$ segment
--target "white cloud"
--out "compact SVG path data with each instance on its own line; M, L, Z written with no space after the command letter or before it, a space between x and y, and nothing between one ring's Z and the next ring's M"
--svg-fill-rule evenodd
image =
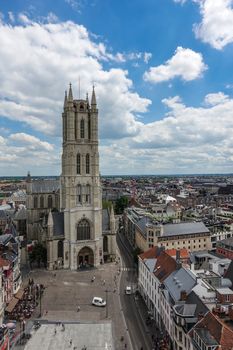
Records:
M15 22L15 18L14 14L10 11L8 13L9 19L13 24Z
M104 62L111 61L116 65L121 64L121 60L143 60L144 53L122 53L123 58L109 50L104 43L90 35L86 28L72 22L50 23L44 23L45 17L39 22L34 22L24 14L20 14L20 25L0 23L0 69L1 73L0 96L0 112L1 120L7 119L11 121L8 132L0 128L1 137L9 134L7 147L3 148L1 139L0 155L1 165L1 174L7 174L9 163L12 168L12 174L20 174L25 173L24 166L28 169L34 169L35 174L50 174L59 173L60 167L61 127L64 90L68 87L68 83L72 81L74 98L78 98L78 82L80 77L81 87L81 97L85 98L86 90L90 92L93 81L96 86L97 101L100 112L99 117L100 139L119 139L134 136L138 133L142 124L137 115L147 111L151 101L140 96L135 92L127 71L120 68L104 69ZM14 48L17 41L17 56ZM13 131L13 128L19 128L20 132ZM57 20L52 15L51 21ZM32 136L36 131L36 137Z
M172 0L176 3L180 3L182 5L188 0Z
M152 53L146 52L144 54L144 62L146 63L150 62L149 61L152 57Z
M79 12L79 13L81 12L82 2L81 0L65 0L66 3L71 6L71 8L75 11Z
M233 104L233 99L220 92L215 94L208 94L204 100L204 107L192 107L186 106L178 96L162 100L169 110L169 111L162 120L155 121L148 124L142 124L139 133L133 137L101 147L101 155L102 167L105 166L105 173L110 173L153 174L196 173L229 173L233 171L233 141L231 136L233 132L233 120L232 116ZM117 157L113 156L117 153Z
M23 133L14 133L16 134L11 134L9 138L14 141L28 145L29 145L34 148L32 149L40 148L44 149L48 151L52 151L54 148L54 146L48 142L42 141L36 137L35 136Z
M166 61L165 64L155 67L150 67L149 71L144 73L144 80L154 83L160 83L158 82L168 81L176 77L181 77L185 81L190 81L201 77L202 73L208 68L204 63L203 58L201 53L198 53L190 49L186 49L178 46L172 58Z
M200 7L200 11L202 18L201 23L194 25L194 30L196 37L209 44L216 49L222 49L228 44L233 42L233 15L232 0L192 0L197 3L198 3Z
M227 102L228 99L229 101L229 96L228 96L221 92L216 93L208 94L205 98L205 104L208 105L213 106Z

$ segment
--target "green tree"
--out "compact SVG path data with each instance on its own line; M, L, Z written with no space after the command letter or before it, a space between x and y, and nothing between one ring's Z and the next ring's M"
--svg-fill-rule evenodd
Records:
M112 205L112 202L107 200L103 199L102 204L103 209L108 209L109 208L110 209Z
M37 267L41 267L41 263L44 267L46 267L47 261L47 249L40 243L38 243L34 245L31 252L29 254L29 260L31 267L35 262L37 265Z
M116 200L115 207L115 213L118 214L122 214L124 210L128 205L128 198L126 196L122 196Z

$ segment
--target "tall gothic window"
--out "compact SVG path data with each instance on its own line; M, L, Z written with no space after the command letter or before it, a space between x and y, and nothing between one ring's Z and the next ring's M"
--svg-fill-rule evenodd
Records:
M90 203L91 201L91 187L88 183L86 186L86 196L85 194L86 198L84 199L86 199L86 203Z
M77 187L77 204L81 204L82 202L82 189L80 183Z
M34 207L35 209L38 208L38 198L36 195L34 198Z
M40 208L44 208L44 197L42 196L40 196Z
M52 208L53 204L52 195L49 195L48 198L48 208Z
M89 240L90 238L90 226L89 222L85 219L83 219L78 223L77 228L77 240Z
M90 174L90 155L88 154L86 154L86 174Z
M81 119L80 126L80 138L84 138L85 136L85 130L84 119Z
M81 156L78 152L77 157L77 162L76 166L77 174L81 174Z
M61 239L60 241L58 241L57 247L58 255L58 259L59 257L63 258L63 242Z
M91 139L91 123L90 114L88 117L88 139Z

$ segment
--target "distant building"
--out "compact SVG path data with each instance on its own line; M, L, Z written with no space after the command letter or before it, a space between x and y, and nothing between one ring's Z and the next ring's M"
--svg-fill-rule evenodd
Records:
M216 243L216 252L217 254L225 257L226 258L233 260L233 237L231 237L226 239L225 239Z
M133 247L139 247L143 252L154 246L163 246L167 249L180 249L184 248L190 251L195 251L206 249L211 249L211 245L210 232L203 222L186 222L170 224L153 220L153 216L135 208L130 208L125 211L124 220L124 228L126 236Z

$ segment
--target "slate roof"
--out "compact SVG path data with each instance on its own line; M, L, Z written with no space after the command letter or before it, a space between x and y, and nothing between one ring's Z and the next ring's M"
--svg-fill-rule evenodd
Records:
M228 267L228 268L224 276L226 278L230 279L231 283L232 281L232 287L233 285L233 260L232 260L229 266Z
M233 247L233 237L232 237L216 242L217 247L218 246L221 246L223 244L225 246Z
M179 304L174 306L177 313L181 314L179 315L188 316L195 316L195 312L197 307L195 304Z
M110 222L109 213L108 209L103 209L102 214L102 230L105 231L109 231L110 229Z
M203 222L184 222L186 223L169 224L163 225L163 236L170 236L187 234L204 233L210 233L209 229L205 226Z
M0 220L7 220L7 215L4 210L0 210Z
M12 235L10 234L2 234L4 235L0 235L0 244L5 245L9 242L10 242L10 241L12 237Z
M157 259L146 259L145 262L145 264L148 268L150 272L154 272L152 271L154 270Z
M64 235L64 212L52 212L53 222L53 235L55 236L59 236Z
M221 350L228 350L232 348L233 346L233 330L231 329L225 324L216 316L214 315L210 312L208 312L196 325L194 328L196 332L196 329L203 329L207 330L210 334L212 339L214 338L216 342L220 345L221 345ZM203 335L206 336L210 336L207 333Z
M188 295L190 293L192 289L196 284L196 279L194 275L188 270L182 267L178 270L172 273L165 279L164 284L165 286L168 290L171 296L171 297L175 303L180 300L181 296L181 291L185 291Z
M60 188L60 182L59 180L51 179L46 179L42 180L37 180L32 182L32 193L48 193L57 192Z

